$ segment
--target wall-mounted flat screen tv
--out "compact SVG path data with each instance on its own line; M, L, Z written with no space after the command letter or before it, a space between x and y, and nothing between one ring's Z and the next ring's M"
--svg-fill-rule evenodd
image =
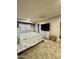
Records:
M41 30L44 31L50 31L50 23L45 23L47 24L42 24L41 26Z

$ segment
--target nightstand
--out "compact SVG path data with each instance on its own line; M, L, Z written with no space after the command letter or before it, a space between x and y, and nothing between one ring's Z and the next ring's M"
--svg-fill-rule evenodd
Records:
M49 40L56 41L57 41L57 37L54 35L50 35L49 38Z

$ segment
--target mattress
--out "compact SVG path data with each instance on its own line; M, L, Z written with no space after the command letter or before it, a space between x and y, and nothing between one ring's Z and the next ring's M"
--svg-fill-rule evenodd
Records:
M18 53L19 53L24 50L29 48L30 47L35 45L43 40L44 40L40 34L35 32L30 32L28 33L23 33L19 34L20 42L17 46Z

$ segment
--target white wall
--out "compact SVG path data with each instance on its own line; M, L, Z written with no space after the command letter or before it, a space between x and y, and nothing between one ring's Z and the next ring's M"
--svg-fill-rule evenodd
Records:
M52 19L50 23L51 23L51 28L50 35L56 35L58 39L59 42L60 32L60 18L58 17L56 18Z
M50 23L50 30L49 35L56 35L58 39L59 42L60 30L60 17L61 16L57 17L51 19L38 22L38 24Z

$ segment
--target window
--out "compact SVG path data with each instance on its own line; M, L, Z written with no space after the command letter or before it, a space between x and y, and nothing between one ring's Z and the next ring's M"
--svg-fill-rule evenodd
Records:
M32 30L32 28L30 24L19 24L19 28L23 31L28 30Z
M31 31L34 31L35 29L35 25L30 23L18 22L17 25L18 23L17 27L18 26L20 32L25 31L29 31L27 30Z

